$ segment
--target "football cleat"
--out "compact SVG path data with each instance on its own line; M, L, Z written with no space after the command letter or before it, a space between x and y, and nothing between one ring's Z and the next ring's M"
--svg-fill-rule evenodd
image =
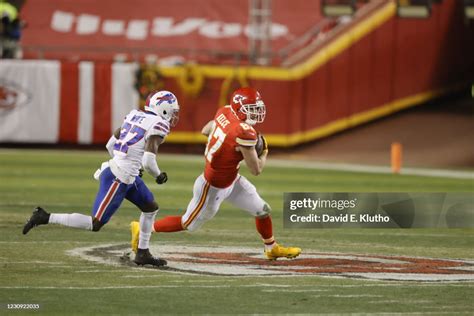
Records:
M158 267L162 267L167 265L167 261L163 259L157 258L152 256L149 250L150 249L138 249L135 257L134 262L138 265L152 265Z
M139 238L140 229L139 222L137 221L133 221L130 223L131 239L131 247L132 251L136 254L138 250Z
M295 247L284 247L279 245L275 243L275 244L271 250L265 250L265 254L268 260L276 260L277 258L281 258L283 257L291 259L295 258L300 255L301 251L301 248Z
M50 214L46 212L43 208L39 207L36 207L32 215L29 219L24 226L23 230L23 234L27 234L31 229L39 225L41 225L48 224L50 216Z

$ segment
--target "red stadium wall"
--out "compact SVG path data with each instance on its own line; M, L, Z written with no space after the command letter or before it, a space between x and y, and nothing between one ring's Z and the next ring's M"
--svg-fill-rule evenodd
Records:
M43 58L73 61L90 59L103 61L112 60L117 54L129 61L143 60L147 54L154 54L163 57L170 55L178 55L203 62L222 62L223 58L216 57L217 54L230 54L230 62L235 62L232 57L235 53L243 56L247 53L249 39L256 33L249 25L249 0L224 1L220 0L140 0L128 1L106 0L83 0L79 1L61 0L35 0L26 2L21 14L23 19L28 21L28 26L24 31L22 42L26 58ZM271 29L273 50L278 50L289 44L294 38L300 36L316 23L323 19L319 9L321 0L291 0L272 0L272 20Z
M301 130L306 131L329 123L344 117L348 117L423 93L434 92L457 83L470 83L474 77L474 47L472 39L474 35L473 28L465 28L462 7L453 1L446 1L439 5L434 5L431 19L402 19L394 17L366 36L301 81Z
M462 5L458 2L445 1L433 5L431 19L402 19L395 16L394 7L390 17L378 26L302 78L298 78L289 71L288 80L284 79L284 74L275 80L271 79L271 69L251 69L248 72L248 82L262 93L268 108L266 121L259 127L268 137L270 144L282 146L289 146L319 138L333 133L426 101L460 86L468 86L474 79L474 27L465 25ZM223 79L219 78L206 78L206 84L199 98L187 98L181 91L175 80L176 73L166 73L165 86L176 92L184 105L179 130L190 133L178 140L185 141L212 117L217 105ZM353 26L349 26L346 33L358 25L357 21ZM269 75L264 78L267 70Z
M291 68L261 67L234 67L202 65L196 68L205 80L203 88L197 97L192 97L183 92L178 82L183 72L183 67L161 68L163 87L176 93L182 107L179 124L169 138L170 142L193 143L206 141L199 133L201 127L212 118L217 107L222 105L220 99L224 82L237 73L246 78L249 84L261 91L268 108L266 121L258 129L265 133L272 146L290 146L316 139L389 114L404 108L426 101L459 85L470 84L474 81L474 39L473 24L465 25L463 17L462 4L458 1L443 1L433 5L432 16L428 19L401 19L395 16L395 4L389 0L372 14L349 24L341 35L331 38L306 61ZM68 64L62 63L60 70L60 115L50 118L60 120L58 137L48 138L45 142L99 143L107 141L107 136L120 122L120 114L139 103L137 94L133 89L133 64L122 64L98 63L93 67L92 86L88 91L78 83L80 74L77 63ZM94 93L89 106L95 111L91 124L79 114L81 105L81 92ZM0 123L0 142L9 142L9 134L3 130L8 126ZM236 79L227 92L238 85ZM0 115L0 122L7 119L5 115ZM19 138L14 138L18 143L26 140ZM6 62L0 61L0 71ZM79 67L87 70L89 66L85 65ZM18 67L16 63L7 67Z

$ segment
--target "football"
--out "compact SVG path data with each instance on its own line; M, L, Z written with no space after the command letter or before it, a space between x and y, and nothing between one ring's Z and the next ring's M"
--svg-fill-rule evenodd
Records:
M259 133L257 136L257 142L255 146L255 148L256 152L259 157L263 154L264 150L268 148L267 143L263 135Z

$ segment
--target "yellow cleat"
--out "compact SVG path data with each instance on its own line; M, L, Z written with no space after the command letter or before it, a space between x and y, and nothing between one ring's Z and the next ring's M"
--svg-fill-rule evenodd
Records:
M271 250L265 250L265 254L268 260L276 260L277 258L281 258L283 257L291 259L295 258L300 255L301 251L301 248L295 247L283 247L277 244L275 244Z
M140 228L140 226L138 221L133 221L130 223L131 237L131 245L132 251L136 254L138 250Z

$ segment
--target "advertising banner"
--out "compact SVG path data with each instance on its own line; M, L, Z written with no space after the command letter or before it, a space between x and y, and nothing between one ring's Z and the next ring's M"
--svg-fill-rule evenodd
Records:
M136 48L157 50L162 49L179 49L241 51L246 51L248 47L248 39L260 36L259 32L249 24L249 0L230 1L210 0L187 1L183 0L164 0L160 1L148 0L125 1L107 0L98 1L92 0L72 1L56 0L27 1L22 11L23 18L27 21L29 26L24 33L23 44L29 46L55 47L59 49L75 49L88 50L92 48L120 54L122 48ZM303 34L321 18L319 1L294 0L290 2L283 0L274 0L272 5L270 33L273 47L280 48L287 44L294 38Z
M0 142L38 142L55 143L58 138L59 122L60 68L60 63L56 61L43 61L39 63L34 61L23 61L3 60L0 64Z
M138 94L134 87L135 75L138 65L133 63L119 64L83 62L75 63L52 61L17 61L1 60L0 65L0 142L11 143L15 142L24 143L58 143L91 144L105 143L115 129L119 127L125 115L132 109L138 107Z

